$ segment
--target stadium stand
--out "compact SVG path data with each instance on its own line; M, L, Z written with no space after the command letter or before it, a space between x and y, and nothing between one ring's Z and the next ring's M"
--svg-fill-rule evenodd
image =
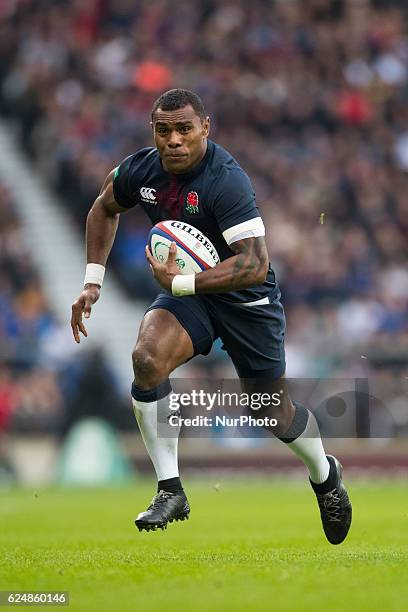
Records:
M91 350L78 351L72 343L67 325L60 323L46 293L31 251L28 246L26 231L17 212L18 208L9 190L0 181L0 431L35 434L37 432L64 433L79 415L99 415L121 427L129 425L130 417L129 411L115 382L115 376L110 370L105 357L98 346L93 345Z
M4 430L10 427L39 426L44 429L55 430L62 417L62 398L55 371L44 367L41 356L41 346L47 336L55 331L57 324L49 303L44 295L37 271L33 265L25 244L21 226L12 198L4 185L0 183L0 348L1 355L0 382L0 429Z
M27 1L6 3L2 16L1 109L8 118L16 120L22 142L39 169L62 196L82 232L87 211L107 171L135 149L150 143L149 110L156 94L170 86L185 85L201 93L213 118L214 137L236 155L255 183L259 205L269 227L269 249L284 291L289 320L288 341L292 374L318 375L362 366L350 358L359 343L358 356L372 351L377 361L389 359L387 344L390 337L406 355L408 274L403 263L407 253L407 199L408 137L406 131L407 39L404 3L358 2L238 2L144 2L91 0L71 3ZM147 225L137 210L123 223L110 261L132 297L149 299L155 291L142 254Z
M153 99L163 90L175 86L190 87L202 96L213 120L213 138L234 153L254 182L260 209L267 225L269 252L281 282L288 319L287 356L289 376L365 376L374 371L389 380L408 376L408 274L407 269L408 73L407 9L403 2L337 1L284 2L203 0L158 2L123 0L55 1L8 0L0 10L0 110L32 160L36 170L59 194L82 236L86 215L105 175L125 156L150 143L149 113ZM147 302L156 292L143 253L148 226L140 211L134 210L122 221L110 263L130 297ZM50 321L45 307L36 293L41 315ZM210 357L196 368L215 367ZM214 351L214 360L222 360L220 350Z

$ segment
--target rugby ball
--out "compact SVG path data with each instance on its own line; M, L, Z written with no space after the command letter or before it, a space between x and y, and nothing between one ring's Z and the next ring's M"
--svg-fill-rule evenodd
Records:
M150 231L148 241L151 253L156 260L162 263L167 261L168 256L171 243L175 242L177 246L176 261L181 274L186 274L197 273L213 267L218 264L220 260L217 252L211 241L201 232L196 228L182 221L172 220L168 220L157 223Z

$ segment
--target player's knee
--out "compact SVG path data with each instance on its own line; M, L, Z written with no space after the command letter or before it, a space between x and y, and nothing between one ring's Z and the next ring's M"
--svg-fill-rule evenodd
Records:
M143 389L148 389L153 388L160 384L167 375L164 367L160 364L160 360L153 350L143 346L136 346L132 354L133 367L136 384Z

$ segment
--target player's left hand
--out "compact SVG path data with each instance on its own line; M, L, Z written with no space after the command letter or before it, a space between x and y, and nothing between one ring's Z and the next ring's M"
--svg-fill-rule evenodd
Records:
M177 250L176 243L172 242L170 246L168 260L163 263L158 262L152 255L148 246L145 247L146 256L154 277L163 288L171 292L173 277L180 273L179 269L176 263L176 256Z

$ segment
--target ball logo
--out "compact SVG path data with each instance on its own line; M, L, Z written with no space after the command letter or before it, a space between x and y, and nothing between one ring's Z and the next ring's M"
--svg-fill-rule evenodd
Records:
M219 257L217 252L215 248L212 244L198 229L191 226L189 224L178 221L172 221L171 224L172 227L183 230L202 244L216 261L216 263L219 263Z
M199 200L197 192L193 191L191 191L187 194L186 207L186 211L191 214L195 214L199 212Z
M155 257L160 263L164 263L167 261L169 249L169 245L163 242L158 242L154 245L153 252ZM182 258L178 257L176 259L176 264L180 270L184 270L182 269L186 266L185 262ZM163 248L166 254L165 256L163 253Z
M154 204L157 204L156 199L156 190L153 188L143 187L140 189L140 193L142 200L142 201Z

